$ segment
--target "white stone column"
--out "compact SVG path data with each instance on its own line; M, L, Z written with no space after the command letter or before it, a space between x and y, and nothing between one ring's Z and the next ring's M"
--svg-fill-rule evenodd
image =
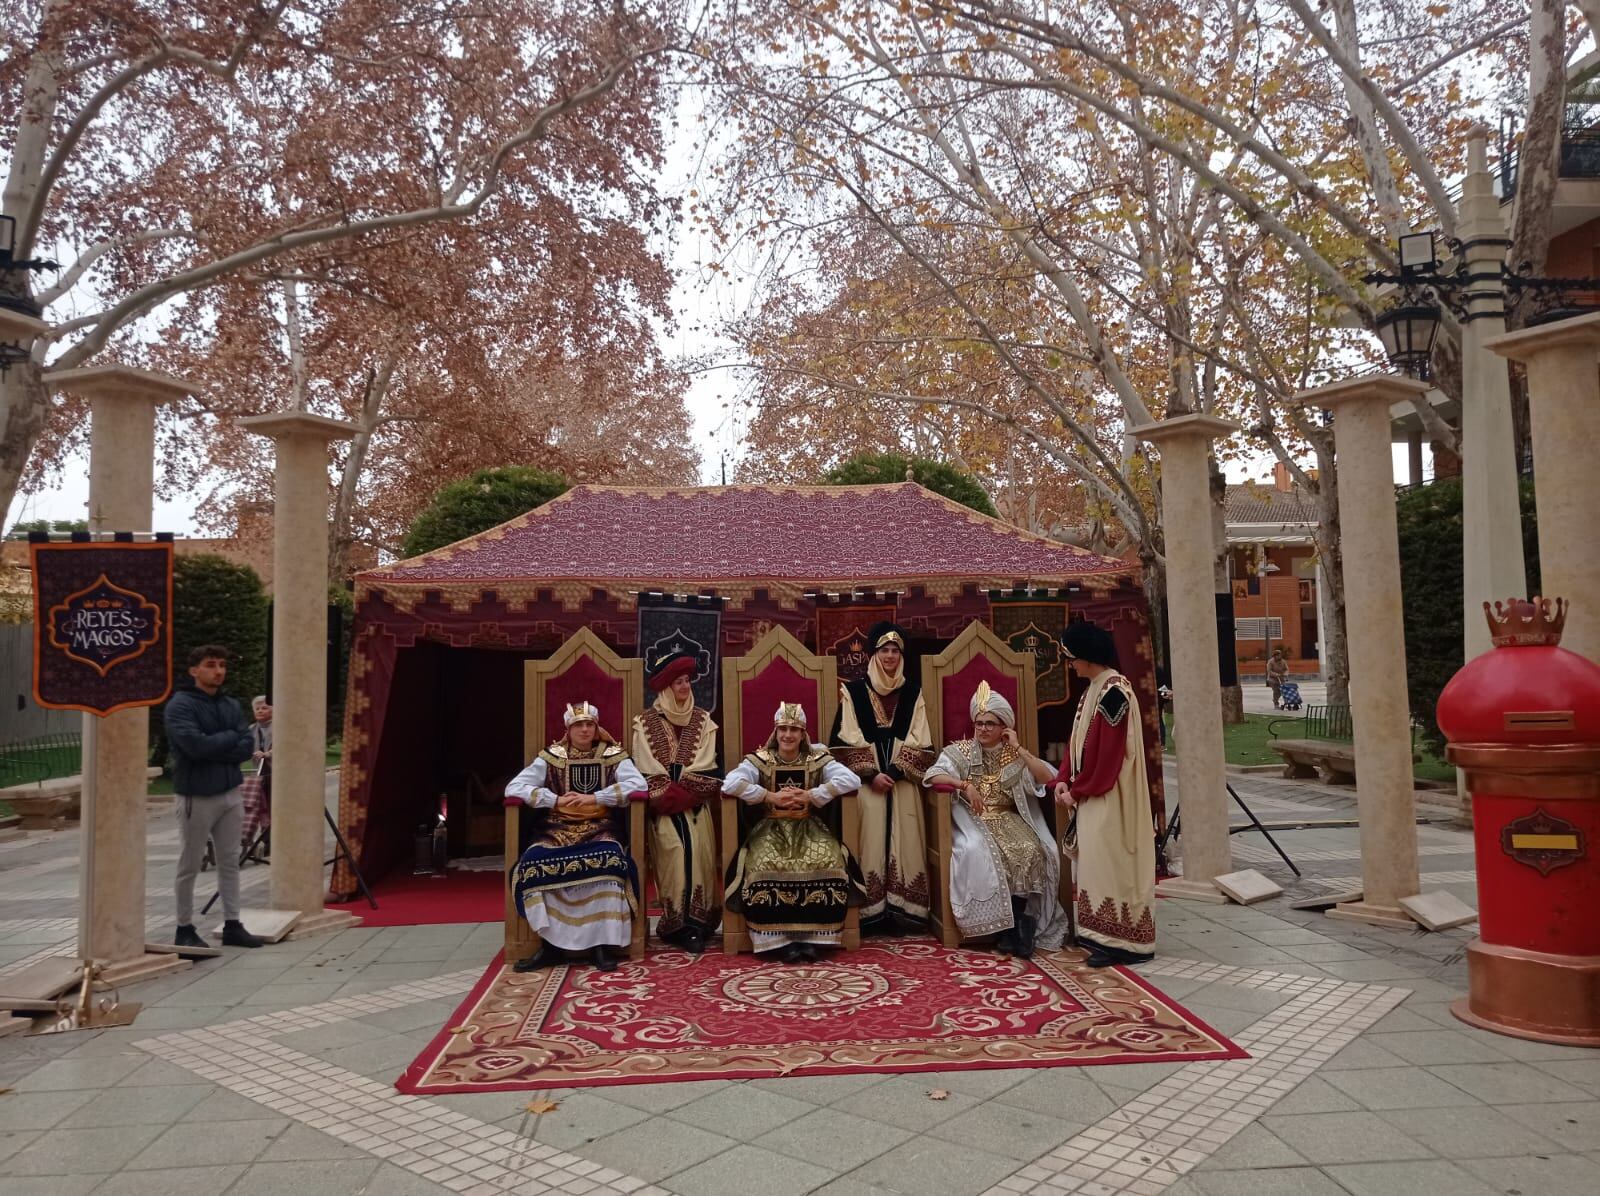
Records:
M1462 408L1460 437L1463 498L1464 657L1468 661L1492 647L1481 609L1482 596L1525 596L1526 582L1508 373L1504 362L1486 344L1505 333L1503 288L1498 278L1509 245L1506 224L1487 164L1488 127L1477 125L1468 134L1468 172L1464 180L1458 228L1466 264L1472 274L1495 276L1475 284L1466 293L1468 316L1462 327Z
M352 914L324 909L326 666L329 507L328 442L354 435L353 424L300 412L243 418L239 426L275 440L272 701L274 711L272 779L273 803L271 902L274 909L300 911L301 917L290 933L298 936L360 923Z
M83 717L79 954L105 964L104 978L110 983L124 983L188 966L174 956L145 954L147 768L149 755L149 707ZM89 399L91 413L88 522L93 533L152 531L154 427L157 405L188 395L193 387L169 375L117 365L107 365L46 373L43 380L51 391L65 391Z
M1535 470L1534 475L1542 591L1545 595L1565 597L1571 602L1561 646L1600 663L1600 471L1594 458L1600 446L1600 312L1529 328L1490 341L1490 350L1526 364ZM1524 595L1521 589L1503 593L1469 593L1473 603Z
M1221 903L1227 900L1212 880L1232 871L1214 589L1214 547L1208 461L1211 440L1237 432L1239 425L1207 415L1188 414L1133 428L1132 433L1160 448L1163 534L1165 547L1178 797L1181 807L1182 877L1158 884L1161 895Z
M1397 902L1419 892L1411 736L1390 425L1390 405L1427 392L1428 384L1392 376L1360 377L1300 393L1297 398L1310 408L1333 409L1354 742L1363 887L1362 900L1337 905L1328 916L1369 923L1411 927L1414 923Z

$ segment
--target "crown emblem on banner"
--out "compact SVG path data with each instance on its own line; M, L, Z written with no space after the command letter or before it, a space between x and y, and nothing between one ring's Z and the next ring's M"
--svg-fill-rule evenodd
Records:
M1559 645L1569 604L1565 598L1536 597L1528 600L1513 598L1506 601L1484 602L1483 607L1493 643L1496 647Z

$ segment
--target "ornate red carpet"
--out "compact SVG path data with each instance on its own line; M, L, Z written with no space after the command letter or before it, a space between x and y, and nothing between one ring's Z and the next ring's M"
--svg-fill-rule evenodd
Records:
M660 951L608 974L581 965L518 975L497 958L443 1030L396 1082L402 1093L431 1094L709 1079L748 1079L774 1076L1189 1061L1245 1057L1239 1048L1129 972L1073 966L1078 953L1064 952L1024 961L985 952L946 949L929 940L884 940L811 966L762 963L752 956Z

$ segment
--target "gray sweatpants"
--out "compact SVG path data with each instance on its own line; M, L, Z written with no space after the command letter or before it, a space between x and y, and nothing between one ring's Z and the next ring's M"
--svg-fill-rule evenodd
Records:
M208 838L215 843L218 883L225 921L239 919L240 883L239 857L243 814L242 790L237 787L219 795L199 797L176 796L180 841L180 851L176 879L177 925L193 925L195 879L201 870Z

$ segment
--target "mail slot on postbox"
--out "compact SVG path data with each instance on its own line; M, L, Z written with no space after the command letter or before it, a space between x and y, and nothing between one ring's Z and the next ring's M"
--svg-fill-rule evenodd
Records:
M1449 742L1447 758L1463 770L1472 800L1479 907L1479 937L1468 946L1469 996L1451 1007L1461 1020L1499 1032L1548 1042L1600 1046L1600 742L1600 666L1558 645L1568 606L1564 599L1537 598L1484 605L1495 648L1467 663L1442 690L1436 719Z

